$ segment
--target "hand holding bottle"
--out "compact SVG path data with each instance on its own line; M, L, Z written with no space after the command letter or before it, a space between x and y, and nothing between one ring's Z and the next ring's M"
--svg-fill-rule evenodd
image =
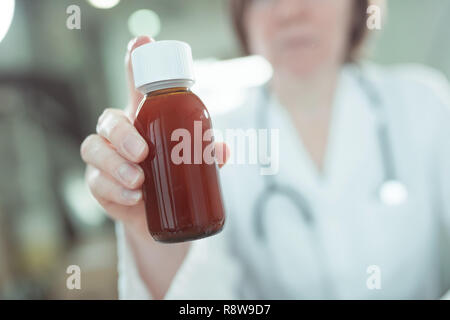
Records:
M129 104L124 111L116 109L106 109L98 120L97 133L87 137L81 145L81 157L87 165L86 172L86 180L93 195L108 214L112 218L123 223L129 241L132 247L135 258L144 280L152 293L156 297L163 297L173 276L184 258L188 248L188 243L176 244L167 246L156 243L148 232L145 217L145 208L141 190L144 180L144 173L139 165L147 156L149 152L149 146L133 125L138 106L143 97L134 87L130 56L131 51L142 45L154 41L147 37L140 37L129 43L126 61L129 91ZM157 270L164 270L164 275L150 275ZM216 143L215 148L225 148L224 143ZM160 267L165 263L167 267Z

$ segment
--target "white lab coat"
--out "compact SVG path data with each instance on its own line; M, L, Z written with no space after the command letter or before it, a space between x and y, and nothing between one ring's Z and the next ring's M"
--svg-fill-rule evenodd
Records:
M275 196L267 203L264 224L268 235L266 243L261 243L255 236L252 218L256 199L266 186L257 165L226 165L221 171L221 180L227 215L225 227L219 235L193 242L186 258L178 271L166 296L167 299L375 299L438 299L449 289L450 264L447 257L450 243L446 235L450 230L450 91L447 80L437 72L419 66L406 66L386 69L382 67L367 64L366 69L383 101L390 132L390 137L397 176L408 187L409 197L402 205L388 206L381 203L376 196L377 188L382 181L382 164L375 123L378 119L371 107L372 102L357 80L355 66L345 66L342 70L336 96L323 175L319 173L305 149L286 112L272 96L270 100L269 127L280 129L280 169L276 177L277 184L291 186L308 199L314 215L314 229L304 222L298 209L283 197ZM117 224L119 254L119 297L125 299L151 298L138 273L132 256L123 235L122 225ZM221 119L215 119L215 128L257 128L256 115L260 107L256 103L259 90L250 90L248 99L245 105Z

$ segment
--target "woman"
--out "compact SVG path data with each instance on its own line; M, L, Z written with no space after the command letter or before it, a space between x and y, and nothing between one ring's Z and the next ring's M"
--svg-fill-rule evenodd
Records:
M234 21L245 52L264 56L273 66L274 74L268 85L268 96L261 94L261 89L249 93L249 99L243 107L221 119L216 119L216 128L279 128L279 172L270 179L260 175L257 167L249 165L227 165L220 171L227 210L227 222L223 232L216 236L190 243L165 245L154 242L147 232L140 189L144 176L138 165L147 155L148 147L131 124L141 97L134 89L130 71L130 102L125 112L107 109L99 119L97 134L89 136L82 145L81 154L87 165L86 179L94 196L117 223L119 251L119 290L121 298L264 298L284 299L317 298L345 299L350 298L439 298L450 288L443 277L450 267L445 260L449 242L444 237L450 226L450 162L448 86L444 78L430 70L414 67L385 70L377 66L356 63L358 50L364 38L367 1L353 0L324 1L302 0L231 0ZM377 195L384 181L399 180L387 195L381 190L382 202ZM141 37L131 43L128 52L152 39Z

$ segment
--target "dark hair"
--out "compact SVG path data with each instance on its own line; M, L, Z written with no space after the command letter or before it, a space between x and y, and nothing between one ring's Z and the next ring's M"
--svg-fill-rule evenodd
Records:
M353 0L353 14L351 32L349 39L348 49L346 57L346 61L353 61L357 59L359 49L363 42L367 33L366 20L366 12L369 5L369 0ZM242 50L245 55L249 55L250 53L247 36L244 23L244 16L247 8L251 4L252 0L229 0L230 4L230 10L232 23L240 44Z

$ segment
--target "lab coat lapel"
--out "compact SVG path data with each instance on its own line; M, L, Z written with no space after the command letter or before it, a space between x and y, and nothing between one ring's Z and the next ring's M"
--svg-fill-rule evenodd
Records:
M376 136L376 117L372 110L371 104L358 82L354 67L348 66L343 68L340 78L340 83L335 102L329 145L329 151L325 160L326 176L326 185L329 189L337 192L342 191L351 185L355 185L354 180L358 181L357 186L369 189L371 184L376 184L376 179L378 179L378 146ZM370 185L361 185L366 182Z

